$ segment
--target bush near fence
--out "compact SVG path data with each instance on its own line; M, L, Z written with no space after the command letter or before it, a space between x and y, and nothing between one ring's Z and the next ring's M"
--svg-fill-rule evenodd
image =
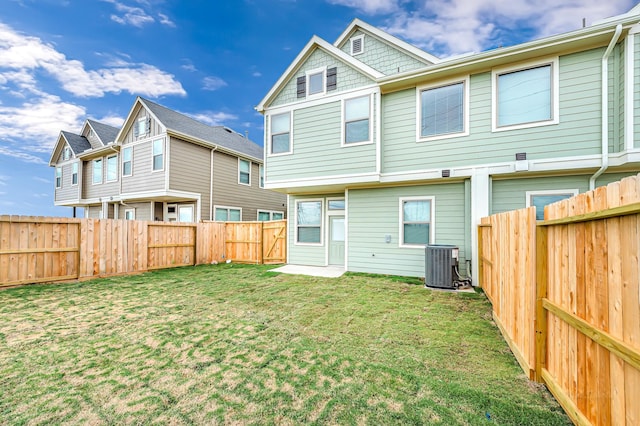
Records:
M31 283L61 281L137 273L158 269L226 261L245 263L282 263L286 261L286 221L260 222L223 222L177 223L119 220L109 219L86 219L8 216L0 216L0 287Z
M576 424L640 424L640 405L637 401L640 386L640 174L551 205L545 208L545 220L536 223L534 208L498 214L482 219L479 229L480 283L492 304L495 320L528 377L544 382Z

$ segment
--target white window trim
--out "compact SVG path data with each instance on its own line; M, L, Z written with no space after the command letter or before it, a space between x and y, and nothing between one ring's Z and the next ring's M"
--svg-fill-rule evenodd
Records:
M364 35L365 34L361 34L361 35L353 37L350 40L350 52L351 56L356 56L364 53L365 48ZM362 40L361 41L361 51L357 53L354 53L353 48L354 41L358 39Z
M369 94L361 96L357 96L341 99L341 147L350 147L364 145L373 144L373 94ZM368 96L369 100L369 140L358 142L346 143L346 102L354 99L363 98Z
M305 84L306 82L306 99L312 99L324 96L326 93L326 73L327 67L326 66L318 68L306 71L305 75L306 79ZM310 94L310 76L316 74L322 74L322 91L314 94Z
M135 208L125 208L123 217L126 221L127 215L127 213L130 212L132 213L132 218L128 220L135 220Z
M268 213L269 215L269 221L275 220L273 218L273 213L278 213L283 215L283 221L284 219L284 213L283 211L279 211L265 210L258 209L257 212L256 220L260 221L259 220L260 213Z
M265 173L264 165L263 164L259 164L259 176L258 178L259 188L264 188L264 182L266 178Z
M134 124L138 130L138 134L139 135L135 136L135 129L134 131L134 135L137 139L141 139L145 138L150 135L148 134L151 133L147 131L148 125L148 121L149 117L145 116L141 117L139 117ZM140 131L140 122L144 122L144 128L142 134Z
M435 206L435 196L412 196L408 197L399 197L399 212L398 221L399 225L398 242L398 247L402 248L419 249L424 250L425 245L419 245L404 244L404 240L403 205L405 201L430 201L430 205L431 209L430 214L431 219L430 222L430 227L429 244L434 244L436 227Z
M92 185L99 185L103 183L104 179L104 157L100 158L92 159L91 178ZM98 182L95 181L95 165L97 160L100 160L101 164L101 172L100 181Z
M78 160L77 162L72 163L71 168L71 186L78 186L80 169ZM76 182L74 185L73 181L73 177L74 173L73 170L74 164L77 168L77 170L75 174L76 176Z
M153 138L155 139L151 139L151 173L155 173L164 171L165 167L165 156L166 152L165 139L163 138ZM153 146L155 141L161 141L162 143L162 168L160 169L154 169L154 159L155 155L153 153Z
M337 214L339 215L343 215L346 209L346 198L344 197L328 197L326 198L327 204L327 214L329 215L333 215ZM330 209L328 204L332 201L344 201L345 203L345 209Z
M182 204L178 204L176 214L177 212L177 220L175 220L179 223L191 223L196 222L196 208L194 204L190 203L184 203ZM183 208L191 208L192 210L192 222L182 222L180 219L180 209Z
M243 212L241 207L228 206L220 205L214 205L213 208L213 219L215 222L215 215L216 209L226 209L227 211L227 218L229 218L229 210L231 209L240 211L240 221L244 220L243 219Z
M122 173L122 177L128 177L133 176L133 154L134 156L133 147L131 146L127 146L122 148L121 163ZM129 149L131 153L131 158L129 161L131 164L130 170L130 174L125 175L124 172L124 162L125 164L124 155L124 151L126 150Z
M579 189L556 189L554 190L541 190L527 191L525 192L526 200L526 206L527 208L532 206L531 202L532 196L557 195L568 195L575 196L579 194Z
M273 113L269 114L269 127L268 142L267 157L275 157L289 155L293 154L293 110L288 111ZM272 129L272 117L278 115L283 115L285 114L289 114L289 150L286 152L276 153L272 153L272 138L273 134ZM281 132L277 134L282 134Z
M324 206L325 202L324 198L314 198L312 199L303 199L295 200L293 217L295 230L294 234L294 245L301 246L310 246L319 247L324 246L325 213L324 215L325 210ZM321 220L320 227L320 243L310 243L298 242L298 224L297 219L298 204L302 202L321 202L321 212L320 216Z
M239 157L238 158L238 172L237 176L238 182L236 182L240 185L248 186L250 187L251 185L252 173L251 174L252 168L252 162L249 160L243 159ZM243 161L249 163L249 181L250 182L246 183L241 182L240 178L241 174L241 170L240 165Z
M517 65L493 69L491 78L492 90L491 102L492 110L492 116L491 120L492 132L496 132L545 126L559 124L559 61L557 56L542 60L532 61L521 63ZM497 109L498 77L503 74L520 71L524 71L530 69L539 67L551 64L551 98L552 118L548 120L504 126L498 126L497 122L498 118Z
M55 184L55 188L58 189L62 188L63 180L63 172L62 167L56 167L55 170L55 179L54 177ZM59 174L60 179L58 185L58 172Z
M470 79L468 75L462 78L450 79L441 81L436 84L424 85L416 87L416 142L425 142L460 137L466 136L470 135L469 130L470 116L469 112L470 98ZM442 134L426 137L421 136L421 95L422 91L440 88L457 84L462 83L464 87L463 92L463 131L461 132Z
M118 157L117 153L112 155L108 155L105 159L106 170L105 177L105 182L114 182L118 181L118 168L119 164L118 161ZM109 168L108 161L109 163L109 158L113 158L115 157L116 159L116 167L115 165L116 171L116 175L115 179L110 179L108 178L109 174Z

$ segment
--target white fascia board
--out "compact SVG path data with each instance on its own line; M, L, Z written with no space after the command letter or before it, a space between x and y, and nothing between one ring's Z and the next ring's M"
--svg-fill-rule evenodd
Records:
M286 70L267 94L255 108L257 111L262 113L265 109L265 105L280 91L287 81L291 78L306 59L313 51L317 47L321 48L329 54L346 63L357 70L361 72L371 79L375 81L383 77L384 75L371 67L355 59L317 36L313 36L311 39Z
M368 173L366 174L344 175L311 178L288 180L284 180L265 182L265 189L274 189L297 188L312 186L341 185L368 183L375 183L379 182L379 173Z
M66 139L63 134L61 130L60 132L50 157L49 164L50 167L53 167L57 164L53 161L56 155L56 153L60 150L58 149L62 140L65 143L67 143Z
M392 35L369 24L357 18L356 17L338 38L334 44L336 48L349 38L356 28L359 28L365 32L386 42L393 45L409 54L422 60L433 64L441 62L441 60L435 56L428 53Z
M134 120L134 112L136 109L136 105L140 104L142 108L144 108L150 116L154 118L163 128L164 132L160 132L163 133L167 131L166 127L152 112L147 106L144 101L140 96L137 96L135 101L120 129L114 141L114 144L122 144L122 139L131 126Z

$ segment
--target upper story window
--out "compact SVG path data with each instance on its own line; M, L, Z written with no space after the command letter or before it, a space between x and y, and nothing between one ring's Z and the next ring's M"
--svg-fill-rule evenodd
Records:
M117 179L117 174L118 160L117 155L112 155L107 157L106 164L107 168L106 173L106 180L107 182L112 181L116 181Z
M163 158L164 144L162 139L158 139L153 141L152 146L152 170L154 171L163 170Z
M344 100L344 140L344 144L362 143L371 142L370 119L371 112L370 103L371 96L366 96Z
M145 136L149 133L150 127L150 121L145 117L140 117L134 124L134 136L137 137L141 137Z
M77 185L78 183L78 164L79 163L75 162L72 165L72 185Z
M270 128L271 136L270 153L273 154L291 153L291 113L287 112L288 113L278 114L270 116L271 124Z
M317 200L303 201L296 201L296 243L301 244L311 244L318 245L322 244L322 201Z
M62 168L60 167L56 167L55 172L55 188L61 188L62 186Z
M400 245L406 247L423 247L433 241L434 234L433 219L433 213L434 201L433 197L408 197L406 198L400 198Z
M494 70L493 75L494 95L493 99L494 111L493 130L495 131L554 124L558 123L558 71L557 60L545 63L532 65L525 68Z
M350 38L351 55L354 56L360 54L364 52L364 36L363 34L358 36Z
M93 184L98 184L102 183L103 176L102 163L102 158L93 160L93 171L92 180Z
M321 96L328 91L337 90L337 67L329 68L324 67L305 72L305 76L298 77L296 82L297 84L297 97L300 98Z
M239 157L238 162L238 184L250 185L251 167L251 162L246 160L240 159Z
M536 220L544 220L544 208L545 206L574 196L578 194L578 189L570 189L566 190L554 190L526 191L526 207L536 206Z
M418 108L419 114L417 140L431 139L466 135L468 126L468 79L444 85L423 87L418 88Z
M63 150L63 156L62 154L63 161L68 161L71 157L72 152L70 148L71 147L65 146Z
M264 188L264 167L261 163L259 166L259 186L260 188Z
M131 176L132 174L132 147L126 147L122 149L122 176Z

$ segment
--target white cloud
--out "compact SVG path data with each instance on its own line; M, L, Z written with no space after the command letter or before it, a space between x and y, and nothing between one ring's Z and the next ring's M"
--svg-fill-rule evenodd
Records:
M95 118L96 121L113 126L114 127L121 127L124 122L125 119L123 117L112 115L108 115L110 116L105 116L101 118Z
M630 0L613 0L605 2L598 0L501 0L454 0L411 2L400 0L326 0L330 3L347 6L371 14L389 14L384 30L400 37L438 56L446 56L473 51L477 52L502 45L513 44L515 34L521 35L526 32L529 40L574 30L582 27L582 18L586 18L588 25L597 20L626 12L634 5Z
M34 176L33 179L39 182L45 183L48 184L52 183L52 181L48 179L43 178L38 176Z
M162 13L159 13L158 16L160 18L159 21L161 24L171 27L176 27L176 24L166 15Z
M114 5L117 11L123 13L120 15L111 14L110 19L122 25L131 25L140 28L147 24L153 23L155 19L144 11L142 8L129 6L114 0L102 0Z
M131 63L118 59L116 66L93 70L86 70L83 63L77 60L69 59L49 44L45 43L40 38L19 34L8 26L0 23L0 82L10 82L32 93L38 93L34 73L38 70L44 70L57 79L65 90L79 97L100 97L107 93L119 93L124 91L145 96L156 97L167 94L184 96L186 93L180 82L175 79L173 75L165 72L152 65Z
M3 146L0 146L0 155L11 157L28 163L37 164L48 164L43 159L35 155L17 149L13 149L7 148Z
M252 73L252 76L255 77L261 77L262 75L262 73L258 71L256 71Z
M34 192L33 197L38 198L48 198L52 195L48 193L35 193Z
M329 3L350 7L371 15L381 13L388 13L397 10L398 6L398 0L328 0Z
M218 77L213 76L210 76L206 77L202 80L203 84L203 90L214 91L223 87L227 86L227 83L222 79Z
M181 64L181 68L187 71L192 72L198 71L197 70L197 69L190 61L186 63L182 65Z
M5 186L7 185L7 181L10 180L10 177L5 175L0 175L0 186Z
M228 125L227 123L238 119L238 116L234 114L224 112L205 111L193 114L187 113L183 113L196 120L211 126L215 126Z

